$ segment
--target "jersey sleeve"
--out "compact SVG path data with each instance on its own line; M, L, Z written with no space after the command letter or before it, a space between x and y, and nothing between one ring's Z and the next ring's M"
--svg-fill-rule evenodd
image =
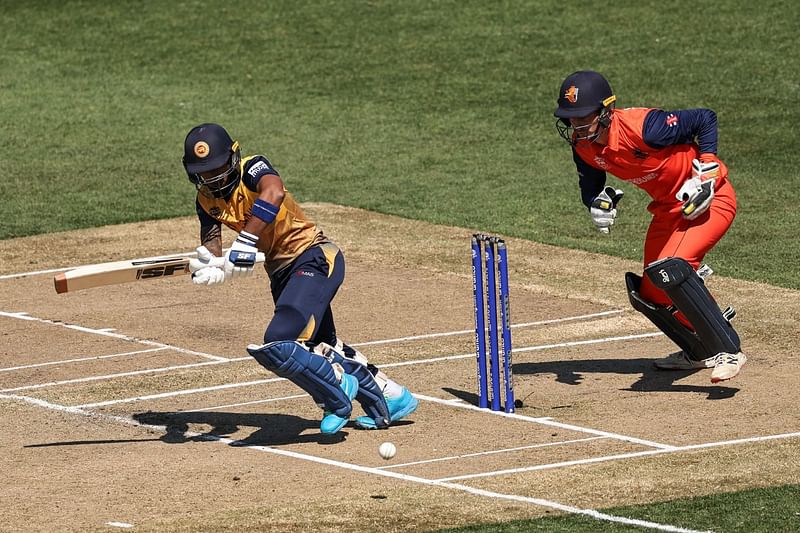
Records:
M642 138L646 144L654 148L662 148L670 145L685 144L697 141L701 153L717 153L717 145L718 141L716 113L709 109L693 109L670 111L655 109L649 112L645 118L643 126Z
M246 187L252 191L258 191L257 184L264 175L270 175L281 176L266 157L262 155L258 155L251 158L245 162L244 169L243 180Z
M601 192L605 185L606 181L606 172L591 166L582 159L573 148L573 159L576 165L579 178L579 184L582 202L588 209L596 196Z

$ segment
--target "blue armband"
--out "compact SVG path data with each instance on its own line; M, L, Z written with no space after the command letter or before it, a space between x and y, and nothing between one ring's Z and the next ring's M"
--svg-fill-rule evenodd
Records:
M267 223L271 223L275 220L280 208L266 201L259 198L260 199L256 199L251 210L252 215L253 215Z

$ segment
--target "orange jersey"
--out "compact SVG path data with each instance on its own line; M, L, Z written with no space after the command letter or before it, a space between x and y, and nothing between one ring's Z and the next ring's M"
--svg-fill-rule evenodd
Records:
M681 203L674 197L685 181L690 177L692 160L699 157L701 148L693 141L661 146L651 140L649 145L645 140L645 120L651 112L659 113L649 118L663 119L664 124L647 125L652 129L660 128L668 132L672 126L678 127L679 112L668 113L651 108L627 108L615 110L608 131L608 140L606 146L593 142L578 142L574 149L576 155L586 164L596 169L607 172L646 191L653 200L648 210L679 210ZM727 179L728 169L721 163L717 188ZM651 133L650 138L656 137Z
M313 245L330 242L316 224L307 217L301 207L290 193L284 189L285 195L275 220L266 226L260 235L257 247L266 254L265 268L270 276L292 263L298 256ZM265 174L279 175L264 156L251 156L242 160L240 170L243 177L227 199L217 198L198 192L196 202L201 223L207 222L206 217L210 217L215 221L223 224L237 233L242 230L251 216L252 206L258 197L257 182Z

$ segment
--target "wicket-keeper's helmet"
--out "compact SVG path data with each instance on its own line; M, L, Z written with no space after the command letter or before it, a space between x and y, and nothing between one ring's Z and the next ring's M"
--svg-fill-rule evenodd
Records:
M594 113L599 113L599 122L602 127L609 127L611 120L611 114L616 98L608 81L600 74L594 71L585 70L572 73L562 82L557 102L558 106L554 113L558 119L556 126L561 136L571 144L573 144L571 123L569 119L586 117Z
M229 134L222 126L212 123L206 123L195 127L187 134L184 144L183 164L189 179L199 190L204 188L216 198L224 198L237 186L241 178L241 157L238 142L233 141ZM203 177L201 174L219 170L212 176Z

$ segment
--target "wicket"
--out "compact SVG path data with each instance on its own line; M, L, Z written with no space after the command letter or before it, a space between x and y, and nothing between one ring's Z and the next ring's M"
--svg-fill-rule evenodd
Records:
M502 380L505 387L505 412L510 413L515 411L512 364L512 351L511 344L507 247L501 238L475 233L472 237L472 265L475 323L475 337L478 391L478 407L501 411L501 399L500 352L502 348L503 374ZM486 338L488 314L488 335L489 365L487 377L487 345ZM500 324L498 325L498 276L499 284ZM498 328L502 332L498 336Z

